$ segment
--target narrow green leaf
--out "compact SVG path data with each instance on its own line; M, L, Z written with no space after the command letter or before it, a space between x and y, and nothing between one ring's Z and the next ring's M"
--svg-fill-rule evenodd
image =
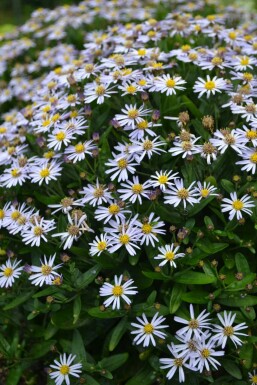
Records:
M96 265L80 276L78 278L76 283L76 287L80 289L84 288L94 281L94 280L101 270L102 268L103 267L99 264Z
M181 299L182 300L188 303L197 304L207 304L209 300L208 298L205 298L207 294L206 292L197 290L195 290L190 292L184 293L182 294Z
M112 318L119 318L124 316L125 314L126 316L126 311L124 310L116 310L106 309L103 311L98 307L94 307L88 310L88 314L92 316L93 317L105 319Z
M208 284L216 282L216 278L214 276L205 274L204 273L189 271L183 271L185 272L175 274L173 278L174 281L178 283L191 284L200 284L198 285Z
M33 291L26 291L26 292L21 294L21 295L17 297L4 307L3 310L9 310L14 308L20 305L25 302L30 298L32 297L32 295Z
M200 241L196 244L199 249L210 255L212 255L221 251L228 247L230 245L227 243L214 243L210 241L205 240L204 242L200 242Z
M73 306L73 324L75 324L78 320L80 315L81 309L81 297L79 296L77 296L74 301Z
M73 331L72 348L72 353L77 355L80 360L83 359L87 360L86 359L86 352L83 340L81 335L79 331L77 329Z
M169 306L169 310L170 314L174 314L177 310L179 307L181 303L182 294L185 292L186 288L185 286L178 283L175 283L173 287L170 298Z
M112 333L109 344L109 351L113 351L116 347L127 329L127 317L125 317L121 319L121 320L114 328L112 332Z
M235 261L238 272L240 272L244 274L249 274L251 271L247 260L245 256L241 253L236 253L235 257Z
M241 378L242 380L242 374L238 366L239 365L234 362L230 360L224 359L222 361L222 365L225 370L233 377L240 380Z
M154 383L156 378L156 375L153 369L147 365L136 373L136 374L125 383L125 385L150 385Z
M103 359L98 363L103 369L107 369L109 371L113 371L115 370L124 364L127 360L129 356L129 354L127 353L120 353L122 354L117 354Z

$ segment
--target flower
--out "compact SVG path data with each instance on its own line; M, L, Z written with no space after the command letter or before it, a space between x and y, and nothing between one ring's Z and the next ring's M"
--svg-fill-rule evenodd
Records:
M221 314L218 313L217 315L222 325L223 326L217 325L216 324L214 330L212 331L216 334L211 338L220 345L221 345L222 349L224 348L227 342L228 338L231 339L235 346L240 345L238 346L242 345L242 341L236 336L240 335L243 336L247 336L247 334L238 332L240 330L247 328L247 326L245 323L241 323L235 326L232 326L233 323L236 317L236 313L232 314L232 312L226 313L228 312L224 311L224 317L222 318Z
M136 317L139 323L131 323L131 327L132 326L138 329L134 330L130 333L135 334L136 334L136 337L132 341L138 345L142 343L143 343L143 347L146 347L152 344L156 347L156 342L154 336L156 336L162 339L165 339L166 334L158 330L161 329L166 328L169 326L167 325L161 325L161 323L165 321L165 318L161 316L158 317L159 312L155 314L151 321L148 321L148 320L145 314L143 312L142 316L142 320L140 317Z
M61 172L62 168L59 164L54 161L50 163L47 162L49 161L45 161L40 165L31 166L30 175L32 184L33 183L39 183L40 186L44 181L47 185L48 184L50 180L57 180L57 177L61 175L60 170Z
M1 265L0 268L0 287L10 287L14 284L15 279L19 277L23 268L24 267L18 267L18 265L23 261L19 260L18 262L16 258L13 262L10 258L6 261L6 263Z
M115 116L115 120L119 121L120 126L130 126L134 129L136 124L137 124L143 120L143 118L142 117L147 115L151 113L151 110L144 109L144 106L139 107L138 109L136 105L128 105L126 104L124 109L120 110L124 113L122 114L116 114Z
M111 194L108 190L105 185L99 183L99 180L97 179L95 184L94 185L88 184L88 186L83 188L79 193L84 195L85 196L78 201L82 203L83 204L88 203L93 206L93 207L97 205L101 205L102 203L111 202Z
M163 229L159 228L165 226L165 224L162 220L161 222L159 217L154 218L155 214L153 212L149 214L149 217L146 217L144 221L142 223L138 222L139 224L140 231L141 245L145 243L147 247L148 246L150 242L153 247L155 246L155 242L159 242L158 238L157 237L158 234L164 234L167 232Z
M56 385L61 385L65 380L66 384L66 385L70 385L70 381L69 376L73 376L79 378L80 376L82 365L81 363L71 365L74 360L75 360L76 356L71 354L70 354L67 359L66 354L65 352L64 354L59 357L60 363L56 360L54 360L55 365L50 365L51 368L55 369L55 371L51 371L50 374L51 379L54 379Z
M53 280L61 276L55 271L58 269L63 265L59 264L55 266L53 266L56 255L55 253L52 257L49 257L49 261L48 262L46 256L44 256L44 261L40 260L41 264L41 266L40 267L31 265L29 270L32 274L29 276L29 280L33 281L31 283L35 285L40 287L44 284L51 285Z
M158 172L157 170L156 175L151 175L151 178L149 182L150 182L153 187L158 187L163 191L165 191L167 187L172 186L173 184L173 179L177 178L178 172L172 174L173 171L172 170L168 171L167 170Z
M128 178L128 172L134 174L136 170L133 166L137 165L137 163L131 163L132 159L133 160L132 156L119 156L121 155L116 156L113 152L114 159L109 159L109 161L104 165L112 167L104 172L108 174L114 174L110 176L112 181L116 179L118 176L118 182L122 181L126 181Z
M216 347L216 343L217 342L212 339L207 340L210 336L210 334L204 335L206 334L202 334L202 335L197 342L197 346L196 355L193 365L193 366L197 368L198 371L202 372L204 368L209 371L210 371L210 365L217 369L217 365L221 365L219 361L218 361L213 357L219 356L223 356L225 352L223 351L215 351L214 348Z
M89 251L90 255L94 256L95 255L99 256L103 251L108 250L108 246L110 246L108 239L106 234L101 234L99 239L98 235L92 243L89 243L89 247L90 245L91 247Z
M111 284L106 282L103 285L100 289L100 296L109 296L109 298L108 299L104 301L104 306L109 307L112 303L112 309L120 309L120 301L121 297L129 306L131 304L131 300L129 299L128 295L135 295L139 292L136 289L138 288L134 286L130 286L135 282L131 279L127 280L122 286L123 275L122 274L119 278L116 274L114 280L114 285Z
M199 99L203 94L207 93L207 97L208 99L212 93L213 95L217 92L221 93L222 90L226 90L227 89L227 85L223 78L218 78L216 75L212 80L208 74L207 76L207 81L202 78L197 78L199 79L195 84L193 88L193 89L195 93L199 93Z
M251 383L251 385L256 385L257 383L257 375L255 370L254 369L253 373L248 372L249 380Z
M174 318L175 321L184 324L188 325L184 327L177 331L177 334L180 336L185 334L187 340L191 338L192 335L195 335L197 339L198 338L200 339L202 334L204 333L203 329L209 329L211 328L210 323L210 319L206 318L211 314L207 313L205 314L206 310L203 310L197 318L195 318L193 305L191 303L190 305L190 319L186 320L180 317L176 316Z
M176 90L185 90L185 87L181 86L181 85L186 83L185 79L184 81L180 76L173 76L171 79L170 74L166 74L168 75L164 75L161 77L157 77L153 82L153 86L148 90L151 92L159 92L164 93L168 96L174 94L176 94Z
M139 183L139 179L137 176L133 176L133 182L129 181L126 181L126 183L121 183L122 189L118 189L117 192L122 195L120 195L120 199L125 200L129 199L130 202L134 203L138 200L141 205L142 203L142 197L144 197L148 199L148 195L149 191L147 189L151 186L149 182L147 181L143 183L144 184Z
M246 150L245 148L242 154L243 155L240 155L243 160L238 161L235 163L239 165L243 165L244 166L240 169L244 171L245 170L248 172L252 171L252 175L256 173L257 159L257 152L256 148L247 148Z
M195 189L193 186L196 182L192 182L188 188L184 188L184 183L182 179L175 179L174 182L175 186L170 186L165 193L164 199L166 204L171 204L175 207L176 207L182 202L185 210L187 202L191 205L195 203L199 203L199 199L197 197L197 193Z
M250 196L246 195L245 194L242 198L238 199L237 194L238 193L234 192L229 194L231 199L225 198L222 200L221 209L222 212L225 212L229 211L229 220L232 220L236 215L237 220L243 219L242 218L242 212L244 212L250 215L252 214L252 210L248 209L255 206L254 202L251 200Z
M176 268L176 263L174 262L176 259L184 257L186 255L183 253L177 253L180 247L178 246L175 247L174 244L170 244L172 245L165 245L164 247L160 247L157 249L161 252L153 259L159 259L163 261L159 264L159 266L163 266L167 263L170 263L170 266Z

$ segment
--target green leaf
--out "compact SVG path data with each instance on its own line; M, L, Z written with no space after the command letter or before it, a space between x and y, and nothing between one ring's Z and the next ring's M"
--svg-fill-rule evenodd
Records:
M58 196L50 196L44 195L36 191L34 191L34 195L38 201L46 205L58 203L60 203L61 198Z
M241 253L236 253L235 257L235 261L237 269L238 272L242 272L244 274L249 274L251 271L247 260L245 256Z
M246 369L250 369L252 366L253 357L254 349L253 349L254 347L252 343L247 343L243 345L242 346L240 349L239 356L242 361L243 359L244 365L244 366Z
M160 273L158 272L146 271L142 271L142 274L147 277L153 280L160 280L167 281L172 279L171 277L163 275L160 271Z
M235 191L235 187L233 183L225 179L222 179L221 181L221 185L224 189L226 192L231 193Z
M109 344L109 351L113 351L116 347L120 341L127 329L127 317L125 317L121 319L121 320L114 328L112 332Z
M253 296L247 295L243 297L242 297L239 295L233 294L235 295L231 295L224 293L216 299L216 301L223 305L225 305L229 307L242 307L253 306L257 305L257 296Z
M188 216L190 217L194 216L206 207L215 197L216 196L210 196L208 197L203 199L197 204L192 207L189 208Z
M124 384L127 385L149 385L154 383L156 378L156 375L153 369L147 365L140 370L131 378Z
M235 281L231 283L231 284L227 286L225 290L228 291L234 291L243 290L247 284L253 282L256 276L256 274L254 273L250 273L252 274L249 274L241 280L239 281Z
M80 276L78 278L75 285L79 289L85 288L87 286L92 282L93 282L96 277L99 273L101 271L102 267L100 264L98 264L96 265Z
M32 297L32 293L35 291L26 291L26 292L21 294L21 295L17 297L4 307L3 310L9 310L14 308L20 305L25 302L30 298Z
M173 287L170 298L169 306L169 310L170 314L174 314L180 306L182 298L182 295L185 291L186 287L183 285L176 283Z
M233 377L240 380L241 378L242 380L242 374L238 366L239 365L232 361L231 360L223 359L221 363L225 370Z
M80 360L88 358L86 356L86 352L83 340L81 335L79 331L77 329L73 331L72 348L72 353L78 355L78 357Z
M74 301L73 306L73 324L75 324L78 320L80 315L81 309L81 297L79 296L77 296Z
M209 300L208 298L204 298L207 296L207 292L205 291L196 290L182 294L181 299L186 302L188 303L199 304L207 304Z
M127 353L123 353L115 355L102 359L98 364L104 369L106 369L109 371L113 371L115 370L124 364L127 360L129 356L129 354Z
M86 384L89 385L100 385L100 383L94 379L94 378L87 374L83 374L83 378L87 379L86 380Z
M198 285L208 284L216 282L216 277L202 273L198 272L188 271L183 271L182 273L178 273L174 275L173 280L178 283L191 284L200 284Z
M88 314L92 316L93 317L105 319L112 318L119 318L124 316L125 314L126 316L126 311L124 310L114 310L108 309L102 310L98 307L94 307L88 310Z
M8 341L4 338L2 334L0 334L0 352L5 356L9 355L8 354L9 348L10 350L10 345Z
M47 341L41 341L33 346L29 353L29 356L34 359L36 359L42 357L48 353L51 349L51 347L55 345L56 341L54 340L51 340Z
M210 241L206 240L204 241L206 242L197 242L197 244L196 244L199 249L210 255L212 255L221 251L228 247L230 245L227 243L214 243Z
M18 385L20 382L21 376L23 375L24 371L29 365L28 363L18 363L20 364L16 365L9 370L6 382L5 384L8 385Z

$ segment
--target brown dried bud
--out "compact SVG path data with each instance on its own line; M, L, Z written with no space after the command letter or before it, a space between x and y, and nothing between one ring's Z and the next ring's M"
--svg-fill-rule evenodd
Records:
M207 115L203 117L202 120L203 127L207 129L212 132L214 127L214 122L215 124L213 116L209 115Z
M218 312L222 309L221 308L220 304L213 304L213 309L214 311Z
M236 280L241 281L242 280L244 276L242 272L237 272L235 275Z

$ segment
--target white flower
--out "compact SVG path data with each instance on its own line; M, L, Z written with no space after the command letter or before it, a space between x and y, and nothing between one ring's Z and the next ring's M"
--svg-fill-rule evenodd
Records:
M39 247L42 239L46 242L47 242L46 234L54 229L55 229L55 224L54 220L48 220L39 217L38 219L36 215L35 216L31 218L31 223L28 223L22 231L21 233L22 241L26 244L30 244L31 246L35 246Z
M56 128L53 130L53 134L49 134L47 141L48 141L48 148L53 148L53 150L60 150L63 143L65 147L66 146L69 144L72 139L74 139L73 133L70 129L66 129Z
M178 172L172 174L173 171L171 169L170 171L164 170L166 171L161 171L154 173L157 175L151 175L151 180L149 181L153 187L158 187L163 191L165 191L167 187L171 186L174 184L173 181L176 177L177 179Z
M209 98L212 93L213 95L217 92L221 93L222 90L226 90L227 89L227 85L223 78L218 78L216 75L212 80L208 74L207 76L207 80L201 79L203 78L197 78L199 79L195 84L193 88L193 89L195 93L199 93L199 98L205 93L207 94L207 98Z
M180 76L173 76L171 79L170 74L166 74L168 75L163 75L162 77L158 77L153 80L153 85L154 86L150 87L149 92L159 92L164 93L168 96L174 94L176 94L176 90L185 90L185 87L181 86L181 85L186 83L185 79L184 81Z
M171 154L173 156L177 156L181 154L182 154L182 158L190 157L194 154L201 152L201 149L199 145L195 145L195 143L200 139L199 137L192 140L188 140L182 141L181 140L177 141L174 142L174 147L172 147L168 150Z
M163 261L159 264L159 266L163 266L167 263L170 263L170 266L176 268L176 265L175 260L179 258L183 257L186 255L183 253L178 253L178 251L180 247L178 246L177 245L174 249L174 244L170 244L172 245L166 245L163 247L159 247L158 249L160 253L155 257L153 258L155 259L159 259Z
M29 280L33 281L31 283L37 286L41 286L44 284L51 285L53 280L57 277L61 277L60 276L56 271L58 269L63 265L59 264L55 266L53 266L56 255L55 253L52 257L49 257L49 261L48 262L46 256L44 256L44 261L40 260L41 264L41 266L39 267L34 265L30 266L29 270L32 274L29 276Z
M96 100L98 105L104 103L105 99L106 98L110 98L112 93L117 93L117 91L111 91L111 89L108 89L109 85L110 84L99 84L96 82L88 84L85 87L84 93L85 97L85 102L86 104L90 103L95 100Z
M211 314L207 313L205 314L206 310L203 310L197 318L195 318L193 305L191 303L190 306L190 319L188 320L182 318L177 316L174 317L174 320L183 324L188 325L178 330L177 333L180 336L185 335L186 340L191 339L192 335L196 336L195 337L200 339L202 334L204 333L202 329L209 329L211 328L210 323L210 319L206 318Z
M138 345L142 343L143 341L143 347L147 347L151 344L155 346L156 346L156 344L154 336L156 336L162 339L165 339L166 334L158 330L161 329L166 328L169 326L167 325L161 325L161 323L165 321L165 318L161 316L158 317L158 313L155 314L151 321L148 321L148 320L145 314L143 312L142 316L142 320L140 317L136 317L136 318L139 323L131 323L131 327L132 326L138 329L134 330L130 333L135 334L136 334L136 337L132 341Z
M217 369L217 365L221 365L219 361L218 361L213 357L219 356L223 356L225 352L223 351L215 351L214 349L216 346L216 341L211 340L210 338L208 342L206 338L209 338L210 334L207 335L203 334L202 335L197 342L197 348L196 352L197 356L196 356L193 364L201 374L204 368L209 371L211 370L211 369L210 365Z
M221 314L218 313L217 315L222 325L222 326L218 325L214 325L215 327L213 330L214 336L212 337L213 341L216 341L220 346L221 344L222 349L224 348L227 342L228 338L233 342L235 346L240 345L238 346L242 345L242 341L237 337L238 335L243 336L247 336L247 334L239 332L237 331L248 328L247 327L246 323L241 323L235 326L232 326L233 323L236 317L236 313L232 314L232 312L226 313L228 312L224 311L224 317L222 318Z
M60 202L59 204L51 204L47 206L51 208L57 208L51 213L54 214L59 211L61 210L64 214L66 214L70 211L72 210L73 206L80 206L83 204L76 202L78 201L74 201L74 199L70 197L64 197Z
M5 287L7 288L12 286L15 280L15 279L19 277L23 268L24 267L18 267L18 265L23 261L19 260L18 262L16 258L13 262L10 258L6 261L6 263L1 265L0 268L0 288Z
M78 144L68 146L65 150L64 153L64 154L68 154L68 159L73 161L73 163L76 163L77 162L85 159L85 155L87 154L91 156L92 156L92 151L97 148L93 143L93 140L89 140L89 141L82 142L76 143Z
M70 381L69 376L73 376L79 378L80 376L82 365L81 363L71 365L74 360L77 356L70 354L67 359L66 354L65 352L63 355L60 355L59 362L56 360L54 360L55 365L50 365L51 368L55 369L55 371L51 371L50 374L51 379L54 379L56 385L61 385L65 380L66 384L66 385L70 385Z
M243 137L234 128L233 130L223 129L224 130L219 130L215 131L214 136L216 137L210 139L210 143L214 146L219 150L222 155L226 150L229 147L233 148L237 153L241 154L243 149L245 148L245 144L247 143L247 139Z
M137 287L133 286L131 286L134 282L131 278L122 285L123 275L119 277L115 275L114 280L114 285L111 284L106 282L103 285L100 289L100 296L106 296L110 297L108 299L104 301L104 306L109 307L112 303L112 309L120 309L120 301L121 297L129 306L131 304L131 300L129 299L128 295L134 295L138 294Z
M118 177L118 182L122 181L126 181L128 178L128 172L134 174L136 170L133 166L137 165L137 163L131 163L133 157L129 156L116 156L113 152L114 159L109 159L109 161L104 165L112 167L110 169L106 170L105 171L106 174L112 174L111 177L112 182L114 180Z
M189 363L186 362L187 358L183 357L183 354L178 354L175 349L175 345L171 343L170 347L168 344L167 346L173 357L169 358L161 358L160 361L161 365L162 363L161 369L170 369L167 374L166 377L170 380L174 375L177 369L178 369L179 373L179 381L180 383L185 381L185 374L183 368L184 367L188 368L192 370L195 370L193 366Z
M134 249L140 249L140 247L136 243L140 240L139 229L137 226L137 222L132 220L132 221L133 222L128 225L124 223L123 223L119 227L119 231L118 233L114 233L108 236L108 240L110 241L112 245L109 250L110 253L113 253L123 246L125 246L125 247L127 251L130 255L134 255L136 254L136 250Z
M96 220L100 221L104 221L104 224L108 222L113 218L119 223L125 220L125 213L131 213L131 211L123 209L122 205L121 205L114 201L112 201L108 207L100 206L96 209L95 214L95 216Z
M141 139L141 141L135 142L133 144L129 149L130 153L135 154L135 158L138 163L140 163L145 156L147 155L148 159L150 159L151 158L153 154L160 154L167 151L158 147L163 146L166 144L164 141L158 141L159 137L160 136L158 136L152 140L148 138L148 136L144 137L146 138Z
M254 202L252 201L250 196L246 195L245 194L242 198L238 199L237 194L238 193L234 192L229 194L231 199L225 198L222 200L223 204L221 204L221 212L225 212L229 211L229 220L232 220L236 215L237 220L243 219L242 218L242 212L244 212L250 215L252 214L252 210L248 209L255 206Z
M105 188L105 185L99 183L99 181L97 178L95 186L90 184L86 187L83 187L83 190L78 193L83 194L84 194L84 197L79 200L82 204L88 203L93 206L93 207L97 205L101 205L102 203L111 202L111 194L112 193L108 192L108 188Z
M161 227L165 226L165 224L162 220L161 222L159 217L154 218L155 214L155 213L152 212L146 220L142 223L138 222L140 230L141 244L141 245L145 243L148 246L150 242L153 247L155 246L155 242L159 242L159 240L157 237L158 234L164 234L167 232L163 229L158 229Z
M257 152L256 148L247 148L246 150L245 148L242 154L243 155L240 155L243 160L235 162L237 163L236 164L242 165L244 166L240 169L244 171L245 170L248 172L252 171L252 174L255 174L256 172L257 158Z
M122 195L120 195L120 199L125 200L129 199L130 202L134 203L138 200L142 205L142 197L144 197L148 199L148 196L149 190L146 190L152 185L147 181L143 183L144 184L139 183L139 179L137 176L133 176L133 182L129 181L126 181L126 183L121 183L122 189L118 189L117 192Z
M44 181L47 185L48 184L50 180L57 180L57 177L61 175L60 171L62 170L62 169L59 164L54 161L50 163L47 162L49 161L45 161L42 165L36 166L31 166L30 174L32 183L39 183L40 186Z
M251 381L251 385L256 385L257 383L257 375L255 370L254 369L253 373L248 372L249 378L250 383Z
M185 210L187 202L191 205L195 203L199 203L199 199L197 198L197 194L194 187L192 186L196 183L195 182L191 183L189 187L187 188L184 187L184 183L182 179L175 179L174 182L175 186L170 186L170 187L165 193L164 199L166 204L171 204L175 207L177 207L182 201Z
M139 107L138 109L136 105L128 105L126 104L124 109L120 110L124 113L115 115L115 120L117 120L121 126L126 126L126 125L130 126L134 129L136 124L137 124L143 120L143 118L142 117L147 115L151 113L151 110L144 110L144 106Z
M14 186L20 185L20 186L27 180L25 179L30 179L28 167L20 167L18 163L19 162L14 162L10 168L5 169L4 173L0 176L0 186L10 188Z
M215 196L219 195L216 192L217 188L211 185L209 181L208 184L205 180L203 184L201 182L197 182L197 187L195 187L195 190L198 194L200 198L207 198L211 196Z
M95 255L99 256L103 251L108 250L108 248L110 245L109 240L108 242L107 235L105 234L101 234L99 239L98 235L92 243L89 243L89 246L91 246L89 251L90 255L94 256Z

